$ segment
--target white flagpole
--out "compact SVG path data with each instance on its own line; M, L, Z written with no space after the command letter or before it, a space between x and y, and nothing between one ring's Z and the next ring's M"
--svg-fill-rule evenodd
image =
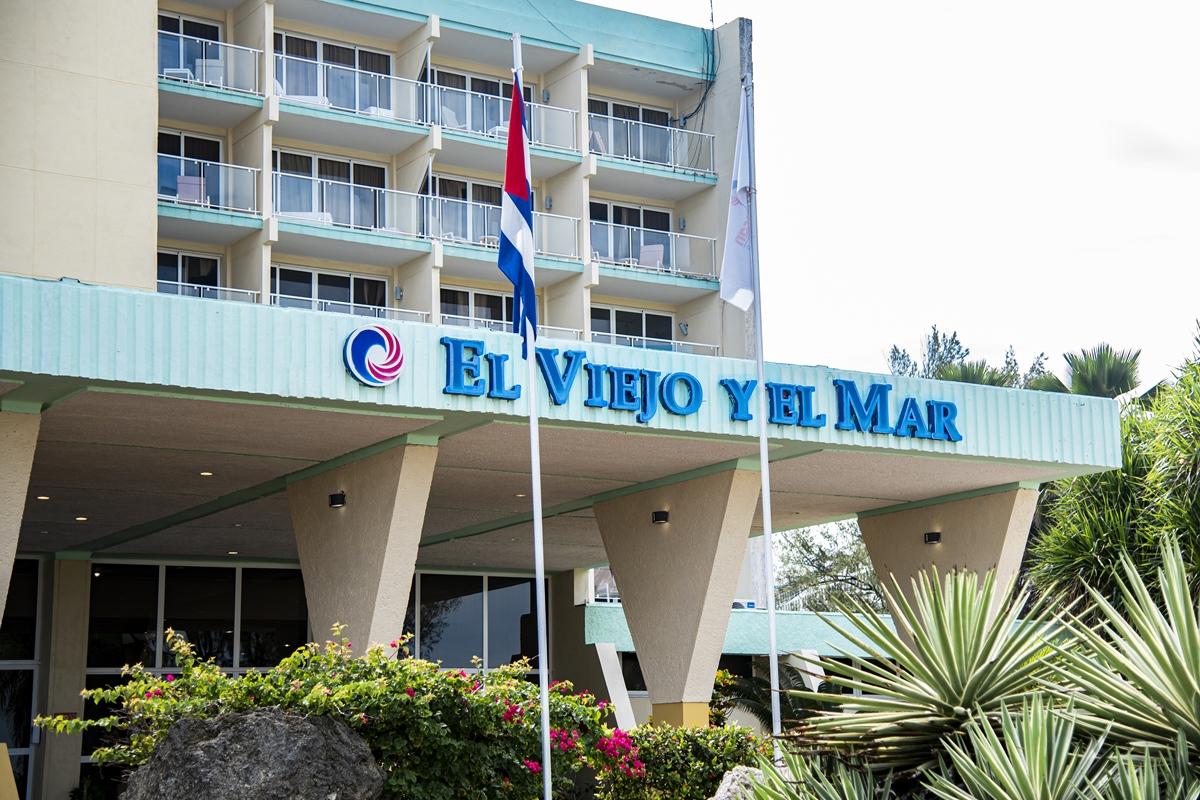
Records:
M772 730L776 762L781 760L781 749L778 738L781 733L781 711L775 597L775 575L773 559L773 527L771 502L768 433L768 407L763 349L762 294L758 257L757 192L754 139L754 95L752 74L746 73L742 78L747 106L747 147L751 180L749 189L750 235L751 260L754 279L754 321L758 387L759 452L765 558L766 595L768 619L769 672L771 696Z
M540 442L536 357L536 331L526 318L525 340L529 345L526 350L527 375L526 386L528 400L531 464L532 502L538 641L538 665L542 754L543 800L552 800L551 754L549 688L549 659L545 586L544 544L541 485ZM517 84L522 85L523 66L520 34L513 34L514 74ZM529 264L530 278L534 278L534 266ZM530 175L528 167L528 152L526 149L526 175Z

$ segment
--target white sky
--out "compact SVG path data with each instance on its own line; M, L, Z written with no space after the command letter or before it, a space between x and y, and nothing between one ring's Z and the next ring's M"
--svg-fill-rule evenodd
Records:
M893 341L915 350L931 324L957 331L975 355L999 363L1009 343L1024 365L1041 350L1062 375L1062 353L1107 340L1117 347L1141 347L1143 381L1163 377L1191 351L1200 287L1200 3L1096 0L857 0L853 1L715 0L717 24L745 15L755 22L760 232L767 358L883 372ZM701 0L592 0L613 7L707 26L709 5Z

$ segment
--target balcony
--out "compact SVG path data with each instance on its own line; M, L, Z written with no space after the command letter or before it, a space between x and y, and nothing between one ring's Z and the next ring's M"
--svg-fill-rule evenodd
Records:
M446 131L463 131L479 136L502 141L506 141L511 108L511 99L448 87L426 84L429 94L429 123L441 125ZM571 151L577 150L576 114L574 110L529 102L526 106L528 118L528 136L531 144Z
M163 294L169 294L204 299L209 299L248 303L257 303L260 294L256 291L203 285L163 280L159 279L157 283L157 292Z
M352 302L328 300L319 298L303 297L272 293L270 297L272 305L283 308L294 308L388 320L418 322L427 322L430 314L422 311L358 304Z
M719 345L678 341L593 331L590 338L593 343L608 344L652 350L656 350L698 355L717 356L720 350Z
M275 93L282 98L309 105L362 115L369 118L384 119L420 124L424 122L424 99L425 85L417 81L296 57L276 54L275 59Z
M440 320L443 325L487 330L512 333L512 322L508 321L456 315L440 314ZM538 325L538 337L578 341L584 339L582 330L546 325Z
M592 260L634 270L696 278L717 279L715 239L665 231L626 226L603 222L590 222Z
M255 168L186 158L170 155L158 154L158 197L160 201L199 206L210 209L248 213L257 215L259 211L257 189L259 170Z
M501 207L472 201L432 196L427 198L429 206L428 236L450 243L466 243L488 248L499 248ZM533 216L535 252L542 255L560 258L579 259L578 218L535 212Z
M261 51L253 49L165 31L158 31L159 117L232 128L263 105L259 71Z
M709 134L687 129L662 126L595 113L589 115L588 149L598 156L598 174L591 180L594 189L648 197L679 200L716 184L714 137Z

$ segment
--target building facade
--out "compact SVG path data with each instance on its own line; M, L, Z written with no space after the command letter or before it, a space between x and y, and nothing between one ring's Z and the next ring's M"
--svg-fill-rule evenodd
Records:
M534 653L527 393L540 395L553 675L618 699L627 717L703 725L717 663L766 652L760 611L762 583L746 550L760 548L757 425L770 425L777 528L857 516L877 568L903 578L930 564L1015 571L1040 482L1120 465L1117 410L1113 402L772 363L766 387L755 387L746 317L717 298L740 78L750 62L748 20L707 30L565 0L510 4L432 0L43 0L0 4L0 90L7 116L0 128L0 494L12 512L0 519L2 732L25 796L60 800L86 776L95 739L45 736L29 724L35 713L101 713L82 704L79 690L112 683L127 662L170 671L159 632L172 626L233 674L264 666L339 621L361 647L411 632L416 653L451 667L497 666ZM513 32L524 38L541 345L537 386L524 387L519 341L507 332L512 298L496 267ZM833 636L799 614L781 621L788 650L828 648ZM754 420L754 391L769 392L771 419ZM596 574L600 566L619 579L620 605ZM944 533L935 547L921 543L925 531ZM843 288L813 286L836 302Z

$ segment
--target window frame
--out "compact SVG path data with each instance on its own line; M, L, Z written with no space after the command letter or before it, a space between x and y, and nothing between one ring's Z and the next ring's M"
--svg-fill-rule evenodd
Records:
M173 254L176 258L176 273L179 279L173 283L178 286L195 286L203 288L226 288L222 282L222 275L223 271L222 264L222 254L166 247L157 247L155 256L162 254ZM186 256L208 259L216 261L217 281L215 287L208 287L202 284L194 284L183 280L183 268L182 259ZM156 270L156 285L163 280L158 278Z
M383 283L385 300L390 300L391 294L390 280L385 276L374 275L365 273L319 268L273 261L270 265L271 271L269 275L268 286L269 293L272 298L277 296L311 300L316 303L320 301L316 294L318 274L350 278L350 294L351 300L344 305L368 308L390 308L390 306L369 306L365 304L358 304L353 301L354 295L354 281L358 279L379 281ZM307 272L311 275L310 286L313 292L307 299L290 295L278 295L277 288L277 269L284 269ZM328 302L341 302L339 301L324 301Z
M26 671L32 673L31 682L31 717L29 721L29 746L21 748L8 748L9 757L24 757L26 761L26 782L24 797L32 798L33 784L41 742L32 720L42 713L38 703L40 697L43 648L42 635L46 610L45 596L46 562L41 558L17 555L15 559L37 562L37 581L34 632L34 650L32 659L0 660L0 671L9 672L19 672Z
M182 33L184 22L191 22L216 27L218 38L214 40L204 40L225 44L224 36L225 32L223 21L167 10L160 7L157 11L156 18L156 33L166 33L189 38L197 39L201 38ZM168 17L178 20L180 24L179 31L165 31L158 27L160 17Z
M675 326L675 313L627 306L613 305L601 303L590 303L589 308L589 326L590 326L592 310L608 310L609 316L610 331L599 333L603 336L637 338L655 341L678 341L674 338ZM640 314L642 319L642 334L637 337L631 337L627 334L620 334L615 331L615 317L617 311L621 311ZM660 339L646 336L645 314L652 314L670 319L671 339Z
M446 284L439 286L439 315L458 317L460 315L450 315L440 311L442 300L440 296L440 290L466 292L468 296L469 319L473 321L477 320L489 322L498 322L506 325L511 324L512 319L514 296L512 292L505 292L501 290L482 289ZM480 294L500 298L503 306L503 319L499 320L489 319L485 320L477 315L476 306L476 296Z
M312 35L277 27L272 32L272 56L280 55L321 65L328 65L376 75L395 76L394 72L396 59L395 54L364 45ZM288 36L316 43L316 60L287 55L286 44ZM355 54L355 65L351 67L347 65L325 60L324 55L324 48L326 44L331 46L352 49ZM384 73L363 69L360 65L360 50L374 55L388 57L388 72ZM275 49L275 36L281 36L282 49Z

